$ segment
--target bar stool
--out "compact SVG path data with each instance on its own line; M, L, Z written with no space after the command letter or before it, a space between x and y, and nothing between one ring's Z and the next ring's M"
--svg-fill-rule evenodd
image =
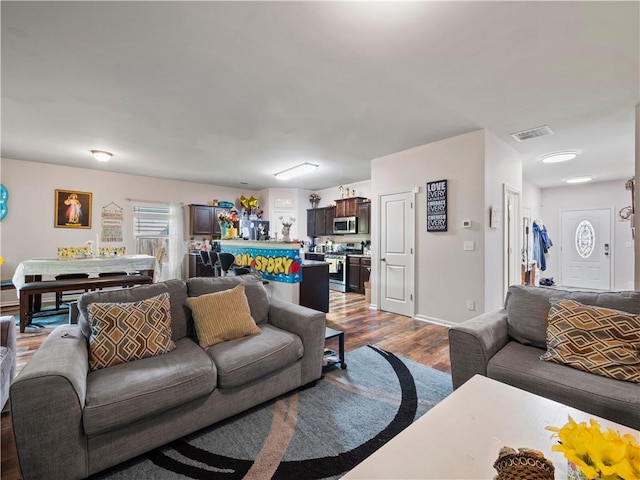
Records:
M219 252L218 257L220 262L220 266L224 276L231 275L237 276L246 274L250 273L250 269L240 266L234 265L235 260L235 256L233 254L225 252Z

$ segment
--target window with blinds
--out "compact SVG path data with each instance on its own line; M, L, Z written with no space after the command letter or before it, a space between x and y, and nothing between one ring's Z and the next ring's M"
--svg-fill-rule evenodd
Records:
M135 205L133 213L134 227L134 236L136 240L136 253L157 256L161 253L160 263L168 263L169 241L169 236L171 225L171 211L169 206L151 206Z

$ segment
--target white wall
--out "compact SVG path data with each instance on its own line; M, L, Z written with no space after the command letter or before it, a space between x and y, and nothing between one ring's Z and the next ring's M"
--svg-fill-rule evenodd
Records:
M378 275L380 254L377 249L379 234L379 195L412 190L417 185L421 191L416 196L416 212L415 304L416 317L451 323L457 323L474 316L484 310L484 233L482 227L485 215L484 182L485 132L481 130L425 145L373 160L371 178L373 259L372 264L372 303L378 303ZM448 179L448 232L426 232L426 182ZM463 219L473 220L479 228L462 229L461 223ZM463 251L463 241L475 241L475 251ZM466 300L473 300L476 304L476 311L466 310Z
M114 202L124 209L123 242L118 244L103 244L103 246L126 246L128 252L136 252L133 237L132 205L127 198L161 202L181 202L186 205L192 203L206 204L213 199L237 202L241 195L258 197L260 192L194 183L60 166L34 162L4 159L0 160L1 181L9 191L8 214L0 224L0 254L6 259L1 271L1 279L10 279L20 261L37 257L56 257L58 246L84 246L87 240L95 240L101 227L100 218L102 206ZM93 193L92 229L54 228L54 189L76 190ZM16 303L16 291L3 291L2 302ZM187 214L184 222L188 222Z
M540 215L554 244L551 248L546 258L547 269L539 274L544 277L553 277L557 284L561 268L560 261L560 211L564 209L583 209L607 207L613 207L613 268L614 272L613 281L613 290L626 290L633 289L634 281L634 255L632 234L629 221L621 221L618 215L619 210L626 206L631 206L631 192L625 189L625 180L543 189L541 198L542 204Z
M489 131L485 129L484 189L485 187L484 212L480 227L485 233L484 268L484 282L485 286L484 305L484 312L502 307L504 303L503 281L505 269L504 255L505 251L504 239L507 226L504 221L505 206L504 201L504 185L521 192L522 190L522 160L520 154ZM498 228L489 228L489 210L491 206L498 207L500 211ZM517 224L522 223L518 215Z

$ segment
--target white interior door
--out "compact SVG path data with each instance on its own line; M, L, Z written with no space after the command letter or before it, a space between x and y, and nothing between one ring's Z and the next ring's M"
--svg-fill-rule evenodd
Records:
M384 195L380 195L380 296L380 309L402 315L413 317L414 313L414 303L413 299L414 285L414 257L413 252L414 228L413 192L404 192L403 193Z
M602 290L610 290L611 284L612 241L611 235L611 209L603 209L561 211L561 286Z

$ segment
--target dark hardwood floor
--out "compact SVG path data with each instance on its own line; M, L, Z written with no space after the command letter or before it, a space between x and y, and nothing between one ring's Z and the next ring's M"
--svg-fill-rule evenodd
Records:
M329 327L345 331L345 348L347 352L368 344L381 348L444 372L450 373L447 328L419 321L406 317L390 313L371 310L363 295L351 293L342 293L330 291L330 311L327 315L327 323ZM12 433L10 413L3 413L1 420L1 467L1 480L21 480ZM17 333L18 338L17 373L23 368L52 329L29 329L23 334ZM18 308L3 308L2 315L17 314ZM329 339L326 346L337 351L337 339Z

